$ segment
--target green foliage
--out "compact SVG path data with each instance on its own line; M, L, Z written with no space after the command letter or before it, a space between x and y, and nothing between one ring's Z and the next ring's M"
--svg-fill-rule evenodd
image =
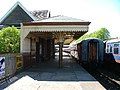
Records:
M18 53L20 50L20 29L19 31L16 27L12 26L13 27L2 28L4 29L0 30L0 53Z
M92 33L83 35L83 36L78 39L77 42L79 42L88 38L98 38L102 40L105 40L110 38L110 34L108 30L105 28L100 28L100 29Z

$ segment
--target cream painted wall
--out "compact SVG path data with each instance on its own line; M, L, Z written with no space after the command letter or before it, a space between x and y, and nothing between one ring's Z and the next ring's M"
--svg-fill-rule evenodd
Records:
M21 48L21 52L24 53L29 53L30 51L30 39L26 38L22 40Z
M25 26L21 25L21 53L31 52L30 51L30 39L26 38L30 31L31 32L39 32L37 33L44 32L84 32L88 31L88 27L89 29L88 25L80 25L82 26L74 25L66 25L62 26L64 25L59 26L61 25L53 26Z

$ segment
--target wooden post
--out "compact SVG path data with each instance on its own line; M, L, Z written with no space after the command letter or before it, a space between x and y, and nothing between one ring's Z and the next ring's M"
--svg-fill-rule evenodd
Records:
M53 54L52 52L53 55L52 55L55 60L55 46L54 39L52 39L52 50Z
M59 67L61 68L62 67L63 57L62 50L63 46L63 42L59 42Z
M44 41L44 61L48 60L47 59L47 39L45 37L43 43Z
M32 64L32 37L30 37L30 58L29 56L30 60L30 67Z
M64 38L62 33L59 33L59 67L60 69L63 65L62 66L63 62L63 55L62 53L63 49L62 51L63 46Z

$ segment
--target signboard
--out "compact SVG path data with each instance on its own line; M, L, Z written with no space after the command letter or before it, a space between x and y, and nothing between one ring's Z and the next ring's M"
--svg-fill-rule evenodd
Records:
M23 65L22 63L23 63L21 58L18 54L18 56L16 56L16 68L17 70L22 69Z
M0 77L4 76L5 74L5 57L0 57Z

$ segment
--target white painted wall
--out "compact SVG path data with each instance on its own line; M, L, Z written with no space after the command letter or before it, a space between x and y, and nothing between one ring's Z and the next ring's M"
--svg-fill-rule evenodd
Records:
M44 32L87 32L89 27L87 26L89 25L63 25L49 26L25 26L21 25L21 53L31 52L30 51L30 39L26 38L27 36L30 32L39 32L37 33Z

